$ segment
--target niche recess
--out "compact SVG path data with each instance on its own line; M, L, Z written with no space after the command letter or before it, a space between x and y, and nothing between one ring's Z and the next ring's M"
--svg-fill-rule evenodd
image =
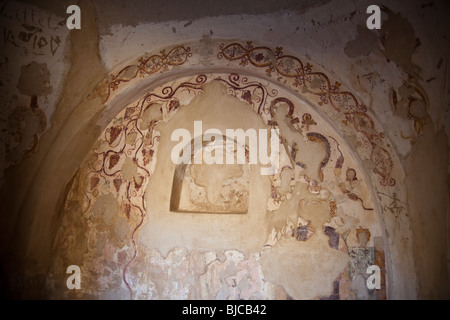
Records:
M210 141L203 142L202 146L199 150L192 152L191 160L188 164L182 162L175 167L171 193L170 208L171 212L204 213L217 213L244 214L248 212L250 181L248 164L238 164L236 156L236 148L231 149L227 148L228 139L223 135L219 142L212 137L204 136L204 138ZM194 160L202 153L202 159L217 157L223 159L223 164L209 164L204 160L196 164ZM231 154L234 160L234 164L225 164L227 154ZM194 151L194 139L182 150L186 152L187 147ZM233 140L231 145L237 145Z

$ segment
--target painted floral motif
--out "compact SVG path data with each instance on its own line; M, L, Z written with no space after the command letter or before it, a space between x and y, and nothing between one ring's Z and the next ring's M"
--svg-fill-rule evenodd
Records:
M95 203L101 194L112 193L115 199L120 199L120 206L129 223L133 226L131 234L131 243L132 253L127 254L128 258L123 273L123 279L127 287L132 291L126 276L127 270L137 255L137 246L135 238L138 231L145 219L146 209L144 198L146 186L149 182L156 159L154 158L160 137L154 127L163 119L163 108L168 112L175 112L180 105L178 94L194 95L199 93L207 77L200 74L193 82L185 82L176 87L164 87L160 94L156 92L149 93L142 98L132 107L128 107L118 114L104 131L99 142L99 147L93 150L94 155L90 165L92 169L87 175L90 186L86 195L84 214L88 217L93 208L91 204ZM150 118L146 117L146 113L150 112L150 108L154 110ZM131 175L125 167L135 168Z
M308 63L305 65L299 58L289 55L285 55L282 48L278 47L274 50L267 47L254 47L250 40L244 45L237 43L233 43L226 45L222 43L219 47L218 59L224 58L230 61L240 61L240 65L245 66L250 64L256 67L262 67L267 68L266 72L270 74L274 72L283 77L293 80L292 86L301 88L303 94L312 95L318 97L318 106L324 108L329 105L336 111L345 115L346 119L343 123L347 126L351 124L355 130L365 136L369 143L370 153L370 158L376 165L375 173L381 177L379 181L382 186L394 186L396 182L391 176L393 166L393 162L390 154L383 146L384 133L375 131L375 126L373 121L367 113L367 109L363 104L359 103L355 96L350 92L340 90L341 85L338 81L333 83L325 73L314 71L312 65Z
M165 72L172 66L179 66L185 63L192 54L190 48L182 45L170 49L166 54L166 50L162 50L159 54L155 54L148 57L142 57L138 59L138 63L124 67L116 74L112 74L98 86L94 95L101 97L103 104L109 99L110 94L110 90L114 91L118 89L119 85L124 82L128 82L138 76L143 77L153 74L159 71Z

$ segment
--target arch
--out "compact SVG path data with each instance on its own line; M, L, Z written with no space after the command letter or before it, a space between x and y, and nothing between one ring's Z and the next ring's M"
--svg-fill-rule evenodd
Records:
M114 108L143 88L151 88L149 93L123 109L124 118L136 120L136 131L131 131L139 134L138 122L143 113L150 105L164 103L165 107L160 119L148 125L147 129L141 132L142 145L133 145L134 150L141 150L145 138L150 139L147 162L143 167L137 159L132 159L140 170L146 170L144 166L152 161L152 157L159 142L158 134L154 131L155 125L171 112L176 112L182 105L176 94L183 91L191 93L195 96L201 93L205 84L213 79L227 84L227 90L242 101L247 101L269 126L274 126L272 108L278 103L287 103L291 125L295 128L312 125L311 115L302 117L293 117L294 112L289 99L276 97L280 88L301 100L306 101L309 106L329 126L340 133L339 138L330 136L336 143L336 151L342 156L341 148L345 147L350 155L355 158L359 169L358 173L368 182L367 186L375 211L379 213L379 217L385 242L381 252L386 255L386 267L391 283L401 268L398 264L398 249L393 244L395 236L388 238L387 234L398 228L407 228L407 220L403 219L404 225L399 224L396 216L394 220L382 211L382 201L377 194L384 194L390 196L401 190L396 184L396 175L402 175L402 169L384 134L378 128L376 118L357 99L349 90L345 90L339 82L333 81L323 72L313 70L313 66L292 55L285 55L280 47L274 50L263 46L254 47L250 42L245 45L235 42L227 45L219 43L214 57L210 57L208 61L215 61L213 66L204 67L194 60L197 52L195 47L182 45L168 49L160 54L139 58L139 63L131 64L110 75L96 87L91 97L98 97L106 104L109 111L99 122L108 134L104 136L107 142L115 142L126 137L121 135L128 127L108 127L113 120ZM126 277L128 269L135 260L138 252L135 235L138 230L145 222L146 218L143 212L146 208L145 200L135 201L129 198L129 206L123 209L130 214L132 208L143 207L131 235L134 253L124 268L123 279L131 292L132 288ZM309 140L320 140L327 150L327 161L321 160L321 168L328 163L331 144L323 134L309 135ZM361 138L362 146L355 152L351 151L350 144L345 137L353 134ZM103 166L111 167L113 161L117 165L123 164L124 160L110 157L117 153L113 152L103 157ZM363 199L343 186L341 192L355 203L363 203ZM134 175L127 188L127 192L139 185L143 186L148 181L145 177L139 182ZM225 75L224 69L234 70L236 60L244 69L238 74L233 72ZM183 71L175 69L187 68L183 78L189 78L189 74L197 74L190 81L176 80ZM343 169L341 158L338 156L334 162L336 172ZM321 188L314 181L309 183L309 190L315 192ZM371 170L364 169L363 162L372 164ZM98 185L98 180L90 178L90 186ZM158 93L154 88L159 86L162 89ZM208 76L202 71L208 71L213 76ZM156 78L145 79L148 74ZM330 212L335 213L336 208L330 208ZM272 180L272 192L276 188ZM263 82L272 89L264 88ZM275 82L275 76L280 76Z

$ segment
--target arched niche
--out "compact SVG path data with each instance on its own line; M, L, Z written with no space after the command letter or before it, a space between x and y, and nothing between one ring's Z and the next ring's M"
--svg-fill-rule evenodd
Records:
M249 181L249 171L248 162L237 160L238 145L242 149L244 157L248 155L248 146L244 145L240 146L238 142L224 135L201 134L202 144L196 150L194 138L185 145L179 155L174 173L170 198L170 212L214 213L243 214L248 213Z
M95 270L96 280L83 292L104 297L106 287L120 297L145 298L223 298L220 288L200 292L186 284L182 285L185 296L176 291L163 291L152 279L152 269L171 266L171 262L177 256L189 261L197 257L213 268L242 265L239 270L253 275L256 282L250 291L238 292L228 278L219 280L220 286L229 286L229 297L266 298L281 298L275 292L296 298L383 298L386 292L364 292L364 268L372 263L381 265L383 290L398 268L390 269L389 250L392 245L385 235L386 229L392 228L390 219L386 221L375 193L381 190L392 196L388 189L396 184L392 176L395 157L390 153L383 136L376 128L376 122L350 92L342 91L322 72L313 72L310 64L302 65L296 77L287 73L288 55L263 47L254 48L231 44L220 45L217 60L225 63L212 72L200 74L189 68L184 73L175 68L184 64L196 53L184 46L175 47L160 59L176 63L162 62L156 66L174 69L150 83L145 74L154 75L147 63L152 59L142 60L140 65L131 65L110 76L94 91L108 106L106 116L100 122L104 130L73 184L66 201L66 208L75 201L80 205L76 214L86 221L79 231L89 234L86 254L80 263L85 271ZM170 211L170 202L175 166L169 171L165 185L152 186L160 162L171 163L168 157L159 157L165 144L161 140L165 125L176 123L176 114L190 106L191 102L202 95L205 85L219 81L224 87L227 95L247 105L267 128L278 127L281 131L281 171L272 177L262 177L254 170L251 181L260 181L254 185L267 197L251 206L251 194L247 215L195 215ZM329 237L328 248L345 253L339 257L343 267L332 271L314 296L302 295L294 281L289 282L273 274L264 257L279 243L295 245L315 239L324 239L323 234ZM311 223L302 212L307 205L317 206L325 222ZM292 84L282 84L266 75L276 72L304 89L300 92L292 89ZM344 136L353 131L363 142L359 150L352 149ZM70 230L61 227L58 237L69 245L77 245ZM223 72L224 68L235 71L231 64L236 60L253 68L236 73ZM369 174L360 161L366 157L376 165ZM264 49L279 59L276 65L264 58ZM308 149L311 157L300 158L299 146ZM303 288L301 282L305 274L298 276L287 273L291 279L298 279L298 287ZM268 67L265 76L256 75L255 69ZM59 252L57 261L62 262L69 258L68 254ZM182 280L165 279L169 287ZM275 252L274 256L286 254L293 250ZM156 265L142 267L151 259ZM187 276L199 282L194 273ZM292 266L284 265L285 271L292 270ZM127 88L113 92L126 83ZM137 78L138 74L144 74L144 81ZM294 201L299 194L306 197ZM308 161L317 164L312 169Z

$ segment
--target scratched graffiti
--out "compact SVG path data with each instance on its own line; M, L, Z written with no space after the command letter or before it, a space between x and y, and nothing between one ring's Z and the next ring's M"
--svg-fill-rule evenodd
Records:
M56 97L63 73L63 59L65 45L69 32L65 25L65 16L58 16L32 5L15 1L0 1L0 45L2 49L0 53L0 98L4 105L0 113L0 125L8 129L1 132L0 137L1 161L6 169L10 164L16 164L36 150L37 150L40 137L50 124L51 115L55 106Z
M381 199L383 204L383 212L388 212L394 216L395 222L396 227L393 232L393 236L395 236L395 231L401 227L401 223L400 218L404 216L408 216L408 212L406 210L406 206L407 204L403 201L399 199L398 195L395 191L391 195L381 192L377 192Z
M63 39L62 32L66 33L65 22L65 17L57 17L53 14L47 13L33 7L20 5L14 2L6 2L2 1L0 4L0 23L2 43L5 47L15 48L22 48L25 54L44 55L54 56L59 51L63 44Z

